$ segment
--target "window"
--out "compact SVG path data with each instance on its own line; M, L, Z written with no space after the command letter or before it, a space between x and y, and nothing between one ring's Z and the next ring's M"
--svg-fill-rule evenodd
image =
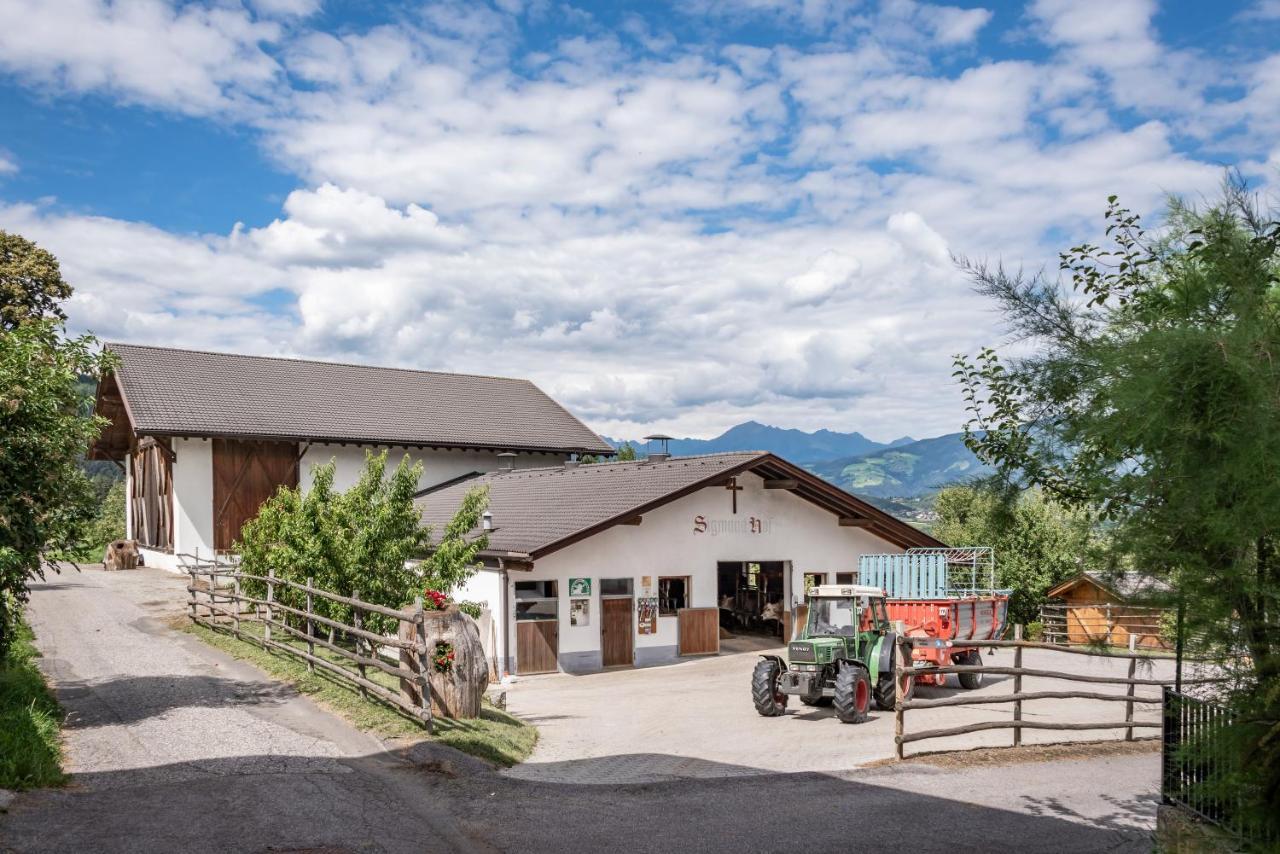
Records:
M835 573L835 583L838 585L855 585L855 573L849 572Z
M804 590L806 594L815 587L825 583L825 573L821 573L805 572L803 578L804 586Z
M658 582L659 610L659 616L676 616L678 610L689 607L691 580L687 575L679 577L659 577Z
M631 596L633 592L633 579L629 578L602 578L600 581L600 590L601 596L607 597L614 596Z
M517 620L555 620L558 616L558 589L556 580L545 581L515 581L516 616Z

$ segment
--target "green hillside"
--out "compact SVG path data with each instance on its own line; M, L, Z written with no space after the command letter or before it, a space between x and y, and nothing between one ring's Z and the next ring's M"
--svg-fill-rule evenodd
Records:
M991 469L980 462L963 443L962 434L957 433L915 442L867 454L813 464L810 470L841 487L857 494L876 497L915 497L928 494L945 485L991 474Z

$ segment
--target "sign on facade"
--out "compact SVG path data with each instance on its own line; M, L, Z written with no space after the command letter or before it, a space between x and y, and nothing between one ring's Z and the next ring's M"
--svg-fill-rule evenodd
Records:
M570 624L575 627L588 626L590 625L589 605L590 599L571 599L570 618Z
M591 578L569 578L569 595L572 597L587 597L591 596Z

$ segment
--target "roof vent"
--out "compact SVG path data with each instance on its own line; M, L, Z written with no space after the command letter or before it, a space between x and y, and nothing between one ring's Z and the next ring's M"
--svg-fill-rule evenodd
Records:
M512 452L502 452L497 455L501 471L514 471L515 467L516 454Z
M662 434L653 434L643 438L648 442L659 442L659 449L656 451L649 451L647 455L648 461L652 463L663 463L671 458L668 444L672 437Z

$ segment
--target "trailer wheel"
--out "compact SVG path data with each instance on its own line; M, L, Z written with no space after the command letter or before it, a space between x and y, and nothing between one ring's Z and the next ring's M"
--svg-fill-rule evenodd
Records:
M784 715L787 702L787 695L778 690L780 668L777 661L772 659L761 659L756 665L753 673L751 687L752 699L757 712L762 716L771 717Z
M971 673L964 673L958 674L960 684L962 688L969 690L973 690L981 687L983 680L983 674L975 672ZM982 666L981 655L976 650L965 655L961 661L964 666Z
M863 667L855 664L845 664L840 670L836 678L833 704L838 718L842 723L861 723L867 720L872 697L872 689L868 673Z

